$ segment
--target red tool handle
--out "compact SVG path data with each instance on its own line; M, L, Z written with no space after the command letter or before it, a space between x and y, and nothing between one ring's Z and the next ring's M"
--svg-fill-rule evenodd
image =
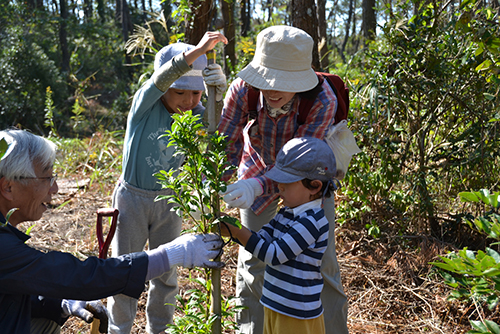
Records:
M99 247L99 258L106 259L108 251L110 244L115 232L119 210L114 208L102 208L97 210L97 218L96 233L98 241ZM105 239L103 235L102 218L104 217L112 217L111 224L109 231Z

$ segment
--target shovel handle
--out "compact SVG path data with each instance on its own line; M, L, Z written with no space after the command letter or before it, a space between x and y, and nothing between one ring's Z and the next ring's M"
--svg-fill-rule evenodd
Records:
M108 250L116 229L117 220L119 212L117 208L102 208L97 210L97 218L96 233L98 241L99 247L99 258L106 259ZM103 235L102 218L104 217L112 217L111 225L108 233L105 239Z
M207 94L208 96L206 108L206 112L208 116L208 132L211 134L215 132L217 124L216 123L216 86L207 86ZM216 61L216 51L213 49L206 52L207 61L207 65L214 64Z
M114 208L101 208L97 210L97 216L96 233L98 241L99 249L99 258L106 259L110 244L115 232L119 210ZM112 217L111 224L110 228L107 235L105 239L103 235L102 217ZM94 319L91 325L91 334L99 334L100 319Z

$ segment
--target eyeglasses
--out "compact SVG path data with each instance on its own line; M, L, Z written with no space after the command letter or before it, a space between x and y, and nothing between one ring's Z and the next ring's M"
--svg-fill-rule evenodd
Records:
M20 179L34 179L45 180L49 180L50 182L50 187L52 187L54 183L57 179L58 175L56 174L52 175L54 176L46 177L20 177Z

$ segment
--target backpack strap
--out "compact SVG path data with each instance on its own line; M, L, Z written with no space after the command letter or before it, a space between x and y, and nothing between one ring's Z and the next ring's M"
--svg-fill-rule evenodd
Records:
M247 103L249 116L249 120L256 119L257 119L257 112L258 114L257 108L258 100L260 95L260 91L251 87L249 87L247 91Z
M316 95L313 99L301 99L299 106L299 112L297 118L299 125L305 124L308 115L316 99ZM324 80L323 76L321 73L315 72L318 77L319 83L322 84Z

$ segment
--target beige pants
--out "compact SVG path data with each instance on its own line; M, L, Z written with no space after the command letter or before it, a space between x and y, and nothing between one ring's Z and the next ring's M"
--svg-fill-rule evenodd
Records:
M182 222L180 217L172 209L172 204L167 204L168 200L154 201L155 197L160 194L164 195L171 194L171 190L150 191L137 188L123 182L119 182L113 194L113 206L119 210L118 224L111 246L113 257L133 252L143 251L148 241L150 250L171 241L180 235ZM146 331L151 334L164 333L167 324L173 322L175 298L178 292L176 266L160 277L150 281L146 309L147 326ZM108 333L113 334L129 334L133 325L137 310L137 300L124 295L118 295L108 298L107 306L110 313Z

